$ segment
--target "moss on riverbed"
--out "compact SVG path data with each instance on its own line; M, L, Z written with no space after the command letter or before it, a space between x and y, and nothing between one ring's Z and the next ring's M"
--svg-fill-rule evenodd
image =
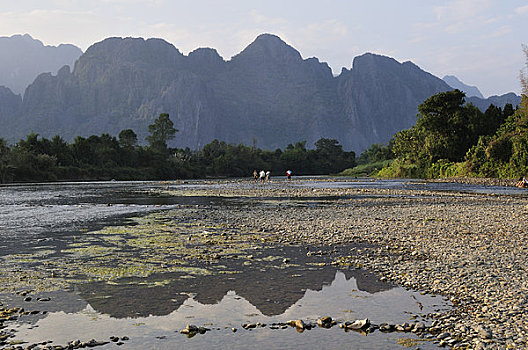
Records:
M219 258L239 259L248 255L247 251L262 243L267 238L261 233L256 233L241 229L231 230L205 220L180 220L178 211L165 211L131 219L129 225L109 226L99 230L86 232L76 236L60 250L37 250L33 253L7 255L3 257L4 263L0 269L3 281L0 291L11 291L22 288L32 288L39 291L56 290L55 285L65 288L69 281L73 282L86 281L107 282L129 277L146 277L160 273L178 273L183 276L204 275L216 273L228 274L238 272L217 264Z

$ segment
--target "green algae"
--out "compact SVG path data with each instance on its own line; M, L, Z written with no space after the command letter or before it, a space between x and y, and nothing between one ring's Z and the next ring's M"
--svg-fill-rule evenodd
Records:
M61 252L66 254L70 254L80 256L88 256L92 257L105 255L112 254L115 250L115 248L106 247L98 246L82 246L78 245L78 246L66 249L62 249Z
M423 343L431 341L427 339L403 338L398 338L397 341L398 345L409 348L418 346L422 344Z
M224 225L210 222L205 220L182 221L178 219L179 211L173 210L153 213L146 216L129 219L125 225L115 226L108 226L98 230L84 232L76 236L58 251L49 249L36 250L31 254L13 254L4 257L4 263L0 269L0 277L5 283L0 290L14 290L17 286L32 287L41 291L63 289L67 288L68 283L82 283L83 281L117 283L126 278L144 278L161 273L176 273L182 275L178 278L193 278L199 275L240 273L217 263L220 259L240 259L266 240L263 234L253 233L248 230L228 228ZM22 270L27 273L9 277L2 276L7 268L13 271ZM265 261L275 261L283 257L269 257L261 259ZM203 264L216 264L206 268L198 265ZM159 282L153 281L148 283L155 285Z

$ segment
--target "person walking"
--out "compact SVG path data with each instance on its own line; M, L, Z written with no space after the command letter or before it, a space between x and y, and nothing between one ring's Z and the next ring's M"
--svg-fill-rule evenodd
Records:
M287 170L286 172L287 180L291 180L292 171L291 170Z
M259 178L260 176L260 181L263 183L265 183L265 180L266 174L264 170L261 170L259 176L260 174Z

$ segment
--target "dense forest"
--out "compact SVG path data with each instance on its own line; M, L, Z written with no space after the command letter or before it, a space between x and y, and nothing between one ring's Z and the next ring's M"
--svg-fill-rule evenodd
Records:
M309 174L323 174L336 173L344 169L355 166L355 152L345 152L336 140L322 138L315 143L315 149L308 149L305 142L298 142L293 145L289 145L283 150L268 151L240 144L236 145L215 140L197 151L167 148L167 141L178 135L168 114L163 113L149 127L148 146L139 146L136 133L130 129L122 130L117 138L104 133L100 136L76 137L72 143L68 143L59 136L48 139L33 133L10 147L4 140L0 139L0 183L18 182L84 180L163 180L185 178L224 177L251 177L254 170L270 170L273 175L284 175L286 170L291 169L296 175Z
M517 178L521 176L528 176L528 47L523 46L526 59L526 69L520 73L522 92L521 106L505 105L503 109L492 105L484 112L465 100L465 94L458 90L439 93L428 98L418 108L419 113L416 124L409 129L403 130L394 135L388 145L373 145L358 158L358 167L343 172L344 175L353 175L372 174L382 177L432 178L462 176L506 178Z

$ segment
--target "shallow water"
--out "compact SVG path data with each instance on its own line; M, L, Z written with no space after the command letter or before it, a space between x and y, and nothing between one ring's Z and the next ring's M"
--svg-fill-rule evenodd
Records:
M294 346L333 348L395 348L399 338L416 338L413 334L375 332L366 336L334 327L330 329L315 328L301 333L292 328L281 330L270 329L269 324L293 319L315 320L325 315L344 320L367 318L376 323L384 322L395 323L411 322L410 317L420 320L428 313L446 309L450 306L440 297L426 296L381 282L368 272L329 264L335 257L345 255L347 247L328 248L321 255L307 256L305 247L241 246L231 255L254 256L249 260L245 258L221 259L215 262L193 261L177 262L172 270L155 265L156 248L142 248L146 241L137 239L143 234L131 231L138 223L130 219L154 213L169 213L174 217L180 208L206 209L211 206L248 205L276 206L281 205L314 206L325 205L320 198L278 199L262 202L251 198L175 197L159 194L172 189L205 189L213 187L255 186L253 182L196 180L172 182L117 182L38 184L0 186L0 257L3 268L38 271L44 275L67 269L66 263L81 264L78 273L65 276L71 287L49 292L32 292L30 301L12 293L0 294L0 299L5 305L46 312L22 317L8 327L15 330L13 340L21 340L31 343L53 340L53 344L62 344L75 339L86 341L90 339L107 340L111 336L129 336L123 347L168 349L179 348L288 348ZM436 183L407 180L349 180L318 178L298 178L290 183L277 180L265 186L298 186L310 188L380 188L441 191L522 196L526 195L522 189L473 185ZM104 274L90 278L82 277L82 267L95 264L127 264L128 259L145 259L148 269L108 280ZM188 338L178 332L187 324L202 325L212 329L207 334ZM193 227L174 226L171 240L191 233ZM259 322L269 326L250 331L242 329L241 324ZM160 245L160 259L181 259L177 252L164 253ZM212 227L207 233L214 238L221 231ZM126 227L121 233L106 229L113 226ZM421 349L437 347L427 342L418 344ZM325 248L307 247L312 252ZM132 237L139 242L130 246ZM110 343L102 348L116 347ZM90 251L94 247L104 252ZM38 302L37 298L51 298Z
M152 305L152 309L142 310L144 314L139 316L122 313L120 309L128 304L139 302L127 294L116 297L123 299L116 305L95 302L91 303L83 299L76 299L78 294L62 295L61 301L67 311L62 311L60 305L46 315L29 317L26 323L18 326L16 338L35 343L53 339L55 344L64 344L74 339L108 339L112 336L131 338L125 342L130 348L157 348L161 349L182 348L200 349L207 348L286 348L294 345L299 346L329 348L343 348L344 344L353 349L396 347L399 338L413 338L411 334L395 333L385 334L377 332L365 336L356 332L345 332L337 327L330 329L316 328L300 333L293 328L275 330L268 328L272 322L285 322L291 319L315 320L322 315L331 315L335 318L348 320L369 317L372 322L405 322L411 314L424 313L446 309L445 302L438 298L422 295L399 288L389 287L375 291L363 289L357 278L342 271L337 271L333 277L331 273L320 276L321 280L313 278L312 284L306 284L291 302L279 307L275 305L269 289L264 289L258 292L252 282L226 286L224 294L213 296L205 295L198 289L192 292L177 285L166 286L170 291L163 297L180 299L175 305L160 312L158 305ZM206 326L212 330L208 333L189 338L177 332L188 323ZM267 327L250 330L243 330L241 325L252 322L267 323ZM291 291L284 290L278 294L291 299ZM55 293L48 293L50 299L55 300ZM81 298L86 298L85 291L80 291ZM422 310L418 307L417 300L424 306ZM21 301L10 303L25 305ZM156 303L164 303L161 297ZM362 283L369 282L364 277ZM421 348L431 345L426 343Z

